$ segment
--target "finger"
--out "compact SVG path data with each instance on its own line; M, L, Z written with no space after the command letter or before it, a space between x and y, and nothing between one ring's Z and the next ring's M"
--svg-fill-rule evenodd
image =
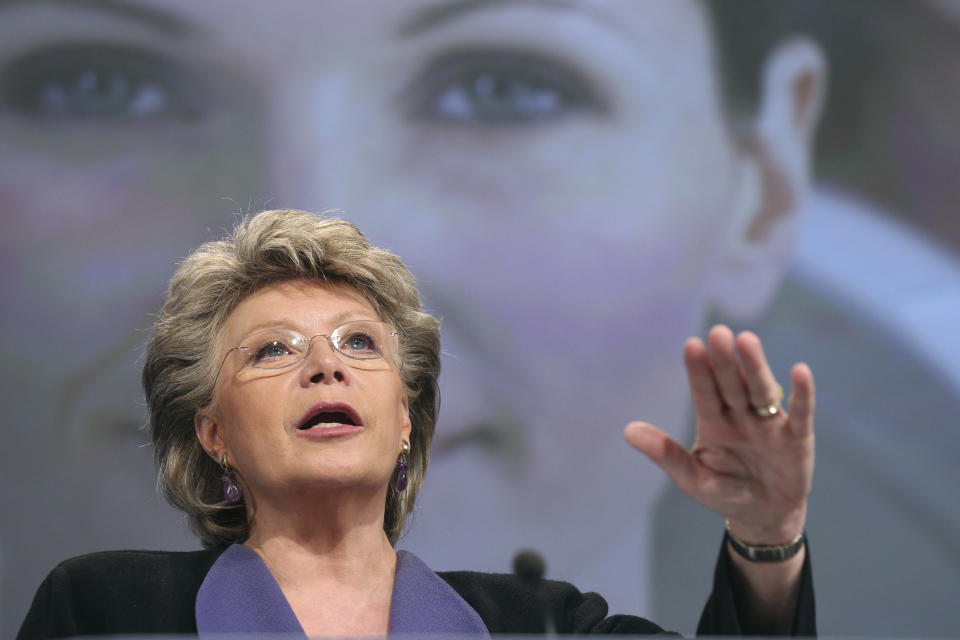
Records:
M791 371L791 394L788 407L789 419L789 426L792 433L801 437L805 437L813 432L815 405L815 386L812 372L806 363L797 363Z
M681 445L661 430L645 422L631 422L625 427L624 436L628 443L664 470L681 491L689 494L696 485L696 471L694 457Z
M782 389L776 380L766 359L760 339L752 332L746 331L739 334L736 339L736 347L742 364L749 396L749 403L755 407L764 407L774 405L779 405L782 398Z
M695 410L698 416L705 419L712 419L722 416L724 405L711 368L706 348L702 341L697 338L689 338L684 345L684 358L691 395Z
M740 411L749 410L749 402L743 374L734 349L734 339L732 331L724 325L717 325L711 329L708 335L709 357L713 372L724 403L733 410Z

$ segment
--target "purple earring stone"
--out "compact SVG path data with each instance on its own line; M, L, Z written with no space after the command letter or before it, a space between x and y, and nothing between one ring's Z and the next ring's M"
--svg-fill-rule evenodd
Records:
M240 501L243 495L242 487L239 482L234 472L227 462L225 453L221 457L220 462L223 472L221 478L224 498L227 502L234 503Z
M242 488L232 470L228 471L225 471L221 478L223 486L223 495L226 502L235 503L241 500L243 493Z
M397 476L396 483L394 488L396 493L402 493L407 488L408 482L408 476L407 472L409 468L409 465L405 454L401 454L397 463Z

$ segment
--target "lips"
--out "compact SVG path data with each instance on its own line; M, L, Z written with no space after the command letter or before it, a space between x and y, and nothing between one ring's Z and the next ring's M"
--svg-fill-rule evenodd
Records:
M315 428L330 428L343 425L359 427L363 425L358 413L347 403L320 403L310 408L297 424L297 430L305 431Z

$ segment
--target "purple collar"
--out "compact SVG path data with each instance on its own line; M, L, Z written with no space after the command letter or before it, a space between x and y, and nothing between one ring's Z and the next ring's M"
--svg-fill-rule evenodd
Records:
M198 633L220 632L305 633L273 576L255 551L243 545L233 544L220 555L207 574L197 594L195 611ZM390 633L464 633L490 635L478 613L424 563L412 553L399 550L390 611Z

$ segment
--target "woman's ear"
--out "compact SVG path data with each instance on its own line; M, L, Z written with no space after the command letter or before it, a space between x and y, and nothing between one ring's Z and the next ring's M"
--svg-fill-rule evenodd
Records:
M742 166L735 190L723 261L713 284L712 304L722 315L735 319L747 319L760 314L772 300L791 258L803 208L811 186L811 170L814 136L824 102L826 87L826 60L817 44L806 38L793 38L778 45L771 51L763 67L760 98L756 114L742 142Z
M409 395L406 393L402 393L402 397L401 402L402 420L401 435L403 440L409 441L412 428L412 422L410 418L409 405Z
M194 419L196 435L203 449L219 464L219 456L226 453L226 446L221 436L219 424L215 419L211 411L207 409L201 409L196 412Z

